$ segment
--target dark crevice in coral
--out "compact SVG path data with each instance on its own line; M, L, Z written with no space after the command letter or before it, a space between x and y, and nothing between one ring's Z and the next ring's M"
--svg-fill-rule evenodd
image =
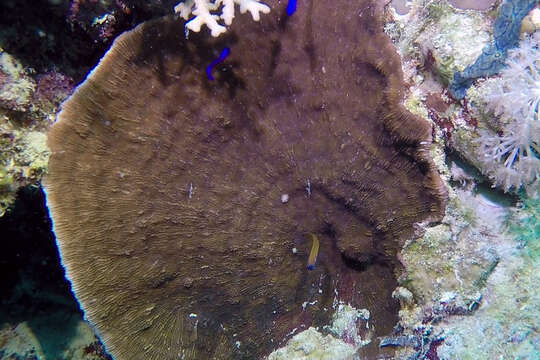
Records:
M358 220L366 224L374 225L373 221L362 211L359 208L355 203L342 196L338 196L325 187L317 184L312 183L311 185L312 191L318 191L322 194L327 198L342 208L345 212L353 214ZM352 187L354 191L358 192L373 193L377 194L381 192L375 187L366 186L366 184L360 184L352 180L348 180L342 179L343 183Z
M326 235L331 238L335 238L336 236L336 231L334 227L331 223L325 222L322 227L321 232L322 234Z
M488 181L480 172L480 171L457 153L450 148L446 148L445 151L446 154L445 161L446 164L449 168L453 162L454 163L464 170L467 174L473 177L478 180L483 181Z
M419 146L417 143L408 143L402 140L395 140L393 145L396 150L402 157L406 159L412 164L417 164L419 172L423 175L427 175L431 170L430 164L428 162L419 160L417 155Z
M478 183L475 189L475 193L481 195L491 201L505 207L512 207L516 206L520 199L518 194L510 192L505 193L502 189L498 188L494 188L491 182L487 181L486 182Z
M20 111L11 109L1 106L0 105L0 109L9 119L11 124L12 124L17 127L22 127L30 125L32 120L26 111Z
M304 30L304 44L303 49L306 54L309 58L310 70L312 74L316 71L317 59L317 55L313 33L312 12L313 14L313 0L311 0L308 5L304 12L306 19L306 26Z
M357 255L355 258L348 257L345 253L341 253L341 257L344 263L348 268L361 272L366 271L368 267L376 264L385 267L390 267L389 261L382 256L374 253Z
M280 53L281 53L281 42L277 40L273 40L275 41L272 41L271 56L270 66L267 77L272 77L277 66Z
M511 207L516 205L520 200L519 195L514 192L505 192L499 188L494 188L491 180L485 176L475 167L464 158L454 151L447 149L446 154L446 165L450 168L453 162L466 173L474 179L476 184L474 191L476 194L480 194L491 201L505 207ZM450 183L454 185L458 185L459 181L451 180Z
M278 22L278 26L281 31L281 32L285 32L286 28L287 28L287 24L290 17L287 15L286 10L287 9L283 9Z

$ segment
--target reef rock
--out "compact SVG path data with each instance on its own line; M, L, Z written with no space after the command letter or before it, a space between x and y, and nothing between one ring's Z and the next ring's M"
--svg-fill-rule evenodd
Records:
M119 37L94 71L65 104L47 138L52 152L44 185L62 259L80 304L115 359L259 359L287 341L295 330L328 324L339 301L370 312L369 331L375 337L389 334L397 321L398 301L392 298L398 261L396 255L406 239L413 238L415 222L440 220L444 207L445 191L429 156L431 126L402 108L402 75L399 58L382 29L380 5L375 1L299 1L296 14L286 17L284 2L268 1L273 11L254 24L248 15L239 16L226 34L216 39L205 33L184 33L184 21L169 17L146 23ZM357 350L360 356L370 358L391 350L372 343ZM314 238L313 234L321 241L315 268L311 271L305 268ZM226 46L231 54L215 68L206 69ZM205 70L211 70L215 79L210 81Z

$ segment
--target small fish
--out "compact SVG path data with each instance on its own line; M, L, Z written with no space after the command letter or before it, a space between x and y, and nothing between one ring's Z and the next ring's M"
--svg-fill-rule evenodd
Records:
M315 265L319 249L319 240L317 236L313 234L309 233L312 238L312 248L308 259L307 268L309 270L313 270L315 267Z
M286 12L288 16L294 15L293 14L296 10L296 0L289 0L286 8Z
M225 58L229 55L230 51L230 48L226 47L221 51L221 52L219 56L210 63L206 68L206 73L209 80L214 80L214 76L213 78L212 73L213 68L225 60Z

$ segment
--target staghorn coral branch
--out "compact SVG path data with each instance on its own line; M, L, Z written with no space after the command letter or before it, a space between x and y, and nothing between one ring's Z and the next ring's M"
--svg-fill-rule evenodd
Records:
M186 0L179 3L174 7L174 11L186 20L188 20L192 14L194 16L186 25L187 29L198 32L204 24L210 29L212 37L216 37L227 31L226 27L231 25L235 15L235 4L240 5L240 14L249 11L254 21L260 21L260 13L269 13L271 8L257 0L217 0L213 1L207 0ZM217 23L221 18L226 26ZM221 10L221 15L212 13Z
M185 2L179 3L174 9L176 13L180 13L180 16L187 20L192 13L195 17L188 21L186 25L186 28L195 32L199 32L202 26L206 24L211 31L211 35L215 38L226 31L226 27L219 24L217 21L220 17L210 12L218 8L217 4L213 4L205 0L188 0Z

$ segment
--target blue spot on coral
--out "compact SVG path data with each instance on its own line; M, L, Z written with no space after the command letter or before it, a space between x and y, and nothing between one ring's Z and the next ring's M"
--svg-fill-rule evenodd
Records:
M289 0L286 8L286 12L288 16L292 16L293 14L296 10L296 0Z
M206 68L206 74L209 80L214 80L214 76L213 78L212 73L213 68L225 60L225 58L229 55L230 51L230 48L226 47L221 51L221 52L219 56L210 63Z
M505 65L508 50L518 46L521 23L523 19L539 1L537 0L506 0L500 5L498 15L495 21L493 30L494 42L485 47L476 61L461 72L455 72L453 78L452 82L449 87L450 94L457 99L463 99L467 90L477 78L491 76L497 74Z

